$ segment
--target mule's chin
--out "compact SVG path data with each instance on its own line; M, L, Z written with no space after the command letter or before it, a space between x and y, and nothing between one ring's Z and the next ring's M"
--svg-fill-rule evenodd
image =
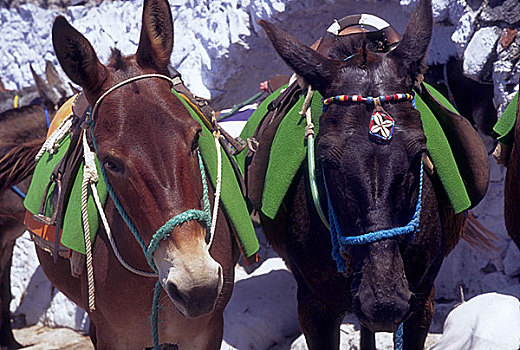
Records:
M168 295L181 314L186 317L191 318L201 317L213 312L222 288L222 283L220 283L214 288L207 288L207 286L202 286L190 288L189 292L187 293L180 292L174 285L168 283L166 290Z

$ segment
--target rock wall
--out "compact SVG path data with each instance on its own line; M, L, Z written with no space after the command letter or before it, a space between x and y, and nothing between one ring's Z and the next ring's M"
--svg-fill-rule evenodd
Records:
M255 21L260 18L273 21L306 44L310 44L323 33L334 19L345 15L362 12L377 14L385 19L402 33L416 0L368 0L360 2L353 0L300 1L292 0L170 0L175 24L175 41L172 63L182 74L190 89L196 94L212 99L214 108L227 106L250 97L258 91L258 83L277 73L290 73L289 69L277 56ZM25 3L16 8L16 1L1 0L0 5L13 7L0 8L0 76L7 88L13 89L33 84L28 63L33 64L38 74L44 71L44 60L50 60L57 66L49 33L55 15L63 14L92 42L102 61L106 61L111 47L116 46L128 55L135 52L139 36L141 16L141 0L102 2L99 6L91 0L88 5L68 6L68 1L43 1L43 6L50 5L50 10ZM494 104L501 110L518 89L520 50L520 3L516 0L433 0L435 27L429 55L429 63L445 63L451 55L464 59L465 74L475 80L493 85L495 90ZM503 221L502 189L505 171L491 160L492 168L490 189L486 199L472 212L479 220L499 237L496 250L480 252L462 242L445 261L437 282L437 313L432 330L439 331L446 313L459 298L459 285L469 297L488 291L498 291L520 296L520 253L507 237ZM87 323L84 312L68 306L52 306L64 299L45 281L25 238L21 238L16 249L13 270L13 280L16 297L11 309L29 324L39 322L54 325L64 325L84 331ZM58 315L54 310L66 310Z

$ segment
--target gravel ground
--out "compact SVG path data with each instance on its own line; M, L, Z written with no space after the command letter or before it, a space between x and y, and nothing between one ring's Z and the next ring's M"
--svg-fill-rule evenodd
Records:
M94 348L89 338L67 328L50 328L36 325L28 327L14 330L14 335L18 342L25 346L23 350L93 350Z

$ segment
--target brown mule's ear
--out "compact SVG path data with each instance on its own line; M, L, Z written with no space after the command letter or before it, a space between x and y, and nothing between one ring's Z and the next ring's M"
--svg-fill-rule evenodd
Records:
M258 23L265 31L274 48L282 58L297 74L301 76L314 88L323 93L327 86L329 86L333 80L339 66L339 62L331 60L325 57L299 41L289 34L278 28L274 25L264 20L259 20Z
M139 44L136 54L138 63L143 67L149 67L154 68L167 74L167 67L170 61L170 57L173 49L173 23L172 16L168 0L145 0L143 7L142 27Z
M417 81L420 83L420 75L425 73L426 69L426 57L432 36L433 24L432 7L431 0L419 0L407 26L400 42L396 48L388 54L395 62L405 70L407 75L411 79L410 83L414 85Z
M67 88L65 83L61 78L59 74L51 62L47 60L46 63L45 73L46 79L49 85L53 87L58 91L62 98L67 96L68 94Z
M67 76L76 84L81 86L89 93L95 93L102 85L106 78L106 70L105 65L101 64L93 48L90 43L84 36L71 26L63 16L58 16L54 22L52 30L52 39L55 52L59 62Z
M35 72L31 63L30 66L30 70L36 85L38 91L40 96L43 100L46 105L49 104L53 105L58 102L58 98L57 94L47 82Z
M4 86L3 82L2 82L0 78L0 92L5 92L7 91Z

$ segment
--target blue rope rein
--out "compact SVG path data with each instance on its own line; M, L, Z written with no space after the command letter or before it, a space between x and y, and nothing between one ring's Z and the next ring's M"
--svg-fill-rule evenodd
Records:
M403 348L403 337L404 329L403 323L400 323L397 330L394 334L394 350L402 350Z
M159 245L161 240L167 238L176 226L178 226L188 221L195 220L206 224L207 230L211 225L211 219L209 195L204 165L200 151L197 153L202 180L203 190L203 200L204 210L190 209L182 213L175 216L169 220L160 228L156 231L147 247L142 237L122 205L113 188L109 183L107 174L102 165L99 167L103 177L107 190L119 213L141 247L149 265L155 273L159 273L153 259L153 255ZM152 310L150 318L152 326L152 330L153 350L159 350L158 322L158 313L160 308L159 301L162 288L159 279L155 285L153 297ZM94 124L93 118L90 124L90 132L95 151L97 155L97 145L93 134Z
M329 192L324 175L325 186L328 204L329 220L331 225L332 256L337 264L338 273L346 273L345 265L345 261L341 253L342 252L346 253L350 245L362 245L415 232L419 230L420 214L422 206L423 174L423 162L421 161L419 180L419 190L417 202L414 214L411 220L404 226L387 229L371 232L357 236L351 236L343 235L338 219L334 211Z

